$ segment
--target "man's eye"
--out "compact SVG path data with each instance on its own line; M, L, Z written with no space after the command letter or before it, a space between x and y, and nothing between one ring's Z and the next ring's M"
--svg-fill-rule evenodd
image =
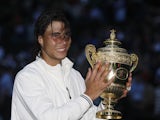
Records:
M56 37L60 36L60 33L52 33L52 37Z
M71 32L66 32L65 35L69 37L71 36Z

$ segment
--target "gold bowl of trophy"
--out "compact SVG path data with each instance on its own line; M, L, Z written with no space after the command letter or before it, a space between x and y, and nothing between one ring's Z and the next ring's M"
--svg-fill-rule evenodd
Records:
M125 91L127 88L126 84L128 81L129 74L135 69L138 63L138 59L137 55L132 53L130 55L127 51L127 50L121 47L121 42L116 39L116 37L115 30L111 30L110 37L110 38L104 41L105 46L97 49L96 48L94 45L90 44L86 45L85 50L86 57L88 61L92 68L98 61L100 61L105 63L107 62L109 63L109 67L105 69L109 70L109 74L107 75L105 80L106 82L111 80L114 79L110 86L106 88L100 96L102 99L102 104L104 105L104 109L96 113L96 117L102 119L121 119L122 117L122 113L114 108L117 102L121 97L124 93L124 89Z

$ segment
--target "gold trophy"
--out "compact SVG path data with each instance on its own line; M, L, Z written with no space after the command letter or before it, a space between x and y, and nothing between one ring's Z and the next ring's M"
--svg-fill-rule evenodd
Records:
M109 68L105 68L110 70L109 74L106 77L106 82L112 79L114 79L113 83L108 87L107 87L101 95L103 105L105 106L105 109L102 110L97 112L96 115L97 118L109 120L107 119L121 119L122 117L122 115L120 111L114 109L115 104L116 106L117 101L123 94L124 90L126 90L127 89L126 84L127 83L130 72L132 72L136 67L138 63L138 58L136 54L128 54L126 49L120 47L121 43L121 42L116 39L115 30L111 30L110 37L110 38L104 41L105 47L100 48L96 50L96 48L94 45L90 44L86 45L85 51L87 59L92 68L96 63L98 61L104 62L108 62L110 64Z

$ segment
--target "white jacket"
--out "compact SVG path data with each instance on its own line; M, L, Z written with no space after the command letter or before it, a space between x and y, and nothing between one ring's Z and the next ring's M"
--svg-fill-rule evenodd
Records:
M92 100L87 96L83 94L85 90L85 85L84 80L79 72L72 68L73 64L67 57L62 61L62 65L59 64L55 66L51 66L46 63L42 58L37 58L36 60L25 67L17 74L15 79L13 93L12 101L11 120L81 120L97 120L95 117L96 113L99 108L93 105Z

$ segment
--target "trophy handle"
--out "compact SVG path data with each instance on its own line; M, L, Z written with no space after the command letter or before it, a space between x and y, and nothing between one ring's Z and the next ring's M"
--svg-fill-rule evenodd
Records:
M90 44L88 44L87 46L86 44L85 51L86 57L88 61L92 68L93 68L94 64L95 66L96 60L96 55L97 57L96 52L96 47L94 45Z
M131 66L130 72L135 71L133 70L137 67L138 61L138 56L135 54L131 54L132 68Z

